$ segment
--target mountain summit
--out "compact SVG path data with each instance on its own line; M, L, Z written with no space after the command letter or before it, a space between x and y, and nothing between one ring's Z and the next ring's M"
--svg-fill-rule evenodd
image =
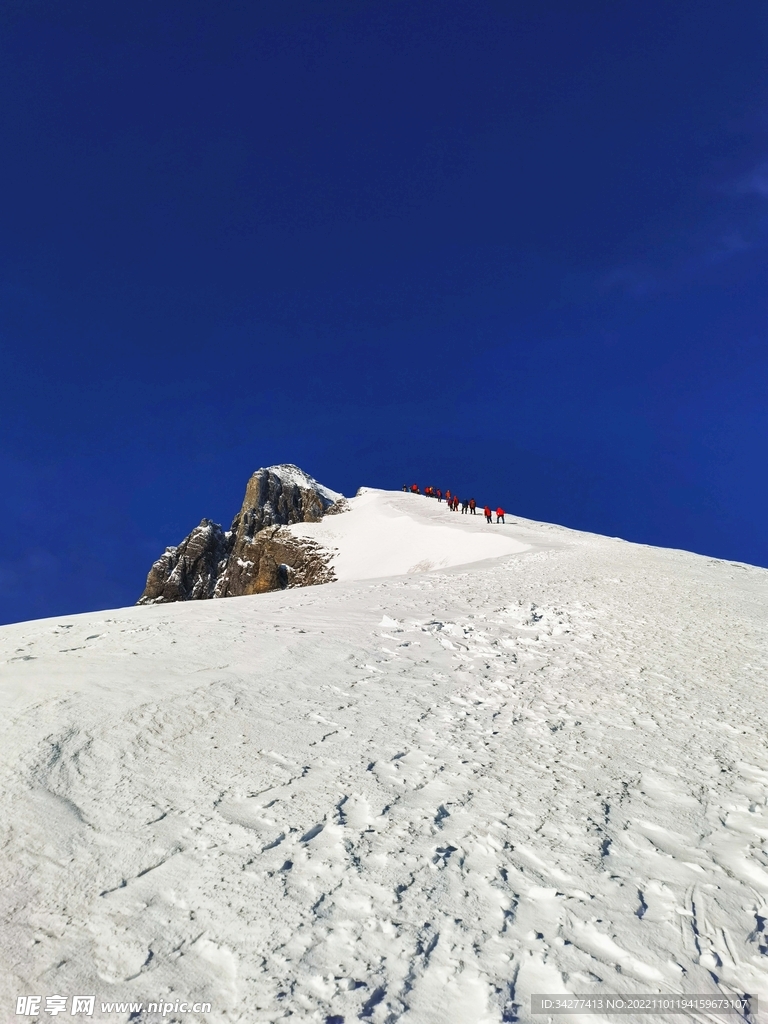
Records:
M206 518L177 546L169 547L152 566L138 604L154 604L244 595L333 581L334 577L328 552L310 539L296 537L284 528L297 523L318 523L327 513L344 510L344 496L324 486L295 465L283 464L257 470L248 481L242 506L228 531Z

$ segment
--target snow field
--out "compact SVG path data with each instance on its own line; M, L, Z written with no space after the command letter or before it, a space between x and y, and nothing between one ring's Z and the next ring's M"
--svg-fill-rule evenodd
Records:
M296 535L313 540L334 552L334 567L338 581L347 581L410 574L457 566L524 551L528 547L509 524L487 524L480 509L476 515L449 512L446 503L420 495L362 488L357 497L348 500L350 511L341 515L327 517L319 523L297 524L288 528Z
M768 747L766 714L768 572L529 523L498 528L522 549L476 566L220 601L131 609L3 627L0 631L3 708L0 888L0 1010L10 1021L17 994L94 993L104 1000L182 998L211 1001L208 1021L457 1024L531 1020L531 992L719 992L768 996ZM461 530L475 531L470 517L447 513ZM379 538L387 510L372 515Z

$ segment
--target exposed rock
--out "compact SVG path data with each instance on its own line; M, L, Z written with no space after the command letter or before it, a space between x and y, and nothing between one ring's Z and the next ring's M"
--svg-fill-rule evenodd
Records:
M138 603L142 604L170 602L213 597L217 580L226 566L232 544L231 534L226 534L219 525L207 519L203 520L177 547L168 547L165 552L153 565L149 573L145 590Z
M232 525L232 530L244 537L249 537L268 526L319 521L330 507L343 496L324 487L297 467L289 465L257 470L248 482L242 508Z
M250 540L240 538L216 584L214 597L225 597L259 593L299 586L306 586L333 581L335 577L331 563L331 553L312 541L294 536L287 530L281 527L266 528Z
M207 518L176 547L170 547L152 566L139 605L244 595L329 582L334 579L330 553L314 542L296 537L282 527L301 522L317 522L325 515L345 511L343 496L324 487L295 466L285 465L259 470L249 479L243 504L227 532Z

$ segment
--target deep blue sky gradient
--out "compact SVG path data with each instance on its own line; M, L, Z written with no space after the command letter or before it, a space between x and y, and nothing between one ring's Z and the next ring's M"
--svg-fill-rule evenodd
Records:
M0 7L0 622L120 605L136 600L152 560L206 516L228 523L239 506L247 477L257 466L290 460L348 495L362 485L398 488L405 480L446 486L528 517L767 566L768 347L768 7L743 1L465 2L446 0L95 3L22 0Z

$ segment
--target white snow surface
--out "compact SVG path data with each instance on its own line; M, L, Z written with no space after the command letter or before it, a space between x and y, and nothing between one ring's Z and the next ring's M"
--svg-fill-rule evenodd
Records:
M252 597L133 608L17 624L0 629L2 736L0 743L0 1020L14 1020L17 995L97 994L93 1020L128 1021L130 1013L101 1012L103 1000L208 1000L210 1014L170 1014L165 1021L475 1024L548 1019L530 1014L531 993L750 993L768 1001L768 571L520 520L492 527L415 496L366 491L350 511L320 526L334 533L342 583ZM568 1015L568 1022L740 1019L696 1011L685 1017ZM409 573L418 562L451 561L451 537L461 566ZM406 558L395 551L406 529L415 531ZM479 546L482 529L507 551ZM389 577L349 579L354 567L366 578L388 565ZM163 1019L143 1011L134 1022Z
M295 535L311 539L334 552L333 565L339 581L359 580L421 572L460 565L524 551L529 547L501 524L487 524L480 508L475 515L449 512L445 503L427 497L404 493L362 488L356 497L348 500L349 512L324 518L321 522L296 524L287 528Z

